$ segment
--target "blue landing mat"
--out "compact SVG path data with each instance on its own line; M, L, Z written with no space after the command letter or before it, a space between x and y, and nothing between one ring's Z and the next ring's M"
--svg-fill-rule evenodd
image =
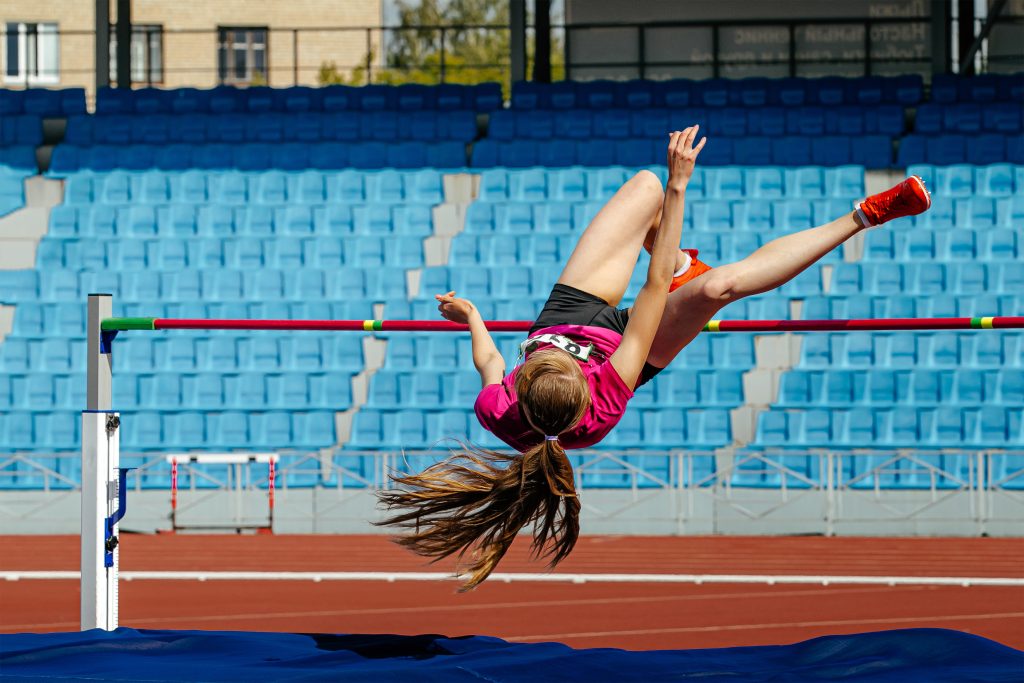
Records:
M370 681L374 683L407 682L537 683L541 681L602 681L654 683L673 680L791 681L1004 682L1024 680L1024 653L969 633L941 629L912 629L818 638L787 646L637 652L612 649L576 650L558 643L517 644L482 636L452 638L442 636L350 635L142 630L124 628L109 632L0 635L0 680L231 681Z

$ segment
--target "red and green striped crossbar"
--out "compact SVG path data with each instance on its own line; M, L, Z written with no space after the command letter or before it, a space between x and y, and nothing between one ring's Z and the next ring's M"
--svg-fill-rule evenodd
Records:
M101 329L106 332L145 330L191 329L198 330L231 329L243 330L344 331L436 331L465 332L469 326L445 321L383 320L286 320L218 319L130 318L110 318L102 321ZM996 317L857 319L833 320L712 320L703 329L707 332L814 332L837 331L966 330L1024 328L1024 317L1000 316ZM487 329L497 332L527 332L534 323L530 321L491 321L486 323Z

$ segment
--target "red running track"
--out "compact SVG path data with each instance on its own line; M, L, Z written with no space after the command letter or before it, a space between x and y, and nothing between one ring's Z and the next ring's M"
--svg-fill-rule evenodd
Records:
M734 584L486 583L469 594L457 594L454 582L156 581L121 581L121 624L138 628L323 632L483 634L519 641L559 640L575 647L620 647L630 649L673 649L789 643L823 635L916 627L942 627L975 633L1024 650L1024 587L839 586ZM1024 566L1024 539L989 539L765 537L585 537L558 571L601 573L769 574L1020 577ZM122 570L377 571L431 571L451 569L451 564L430 567L379 536L122 536ZM76 630L78 626L78 586L76 581L0 581L0 632ZM71 536L32 537L0 536L0 570L59 570L78 569L78 537ZM541 568L529 560L527 543L517 543L499 569L503 572L534 572Z

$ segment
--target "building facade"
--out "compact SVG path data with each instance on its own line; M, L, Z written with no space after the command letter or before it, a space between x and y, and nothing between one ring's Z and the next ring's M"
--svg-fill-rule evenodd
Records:
M210 87L221 84L282 86L318 83L322 66L333 64L341 74L366 64L370 54L374 64L380 64L381 0L220 0L214 3L167 0L134 0L132 11L132 81L135 86L178 87ZM41 3L36 0L6 0L0 7L0 31L2 35L2 87L84 87L91 92L95 85L95 4L90 0L59 0ZM116 81L116 37L113 25L110 30L110 81ZM110 1L113 24L116 1Z

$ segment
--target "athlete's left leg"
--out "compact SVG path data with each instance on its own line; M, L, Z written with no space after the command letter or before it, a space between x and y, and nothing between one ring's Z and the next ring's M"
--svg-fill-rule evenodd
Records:
M813 264L830 251L860 231L902 216L919 214L930 207L930 197L919 177L911 177L887 191L868 198L853 212L824 225L783 236L764 245L741 261L714 268L684 284L669 295L662 321L648 356L648 363L657 368L665 368L722 307L741 298L769 291L787 282Z
M659 368L666 367L685 346L694 338L722 307L733 301L777 288L797 275L847 239L863 229L854 212L825 225L786 235L764 245L741 261L716 267L686 283L669 295L662 321L648 357L648 363Z

